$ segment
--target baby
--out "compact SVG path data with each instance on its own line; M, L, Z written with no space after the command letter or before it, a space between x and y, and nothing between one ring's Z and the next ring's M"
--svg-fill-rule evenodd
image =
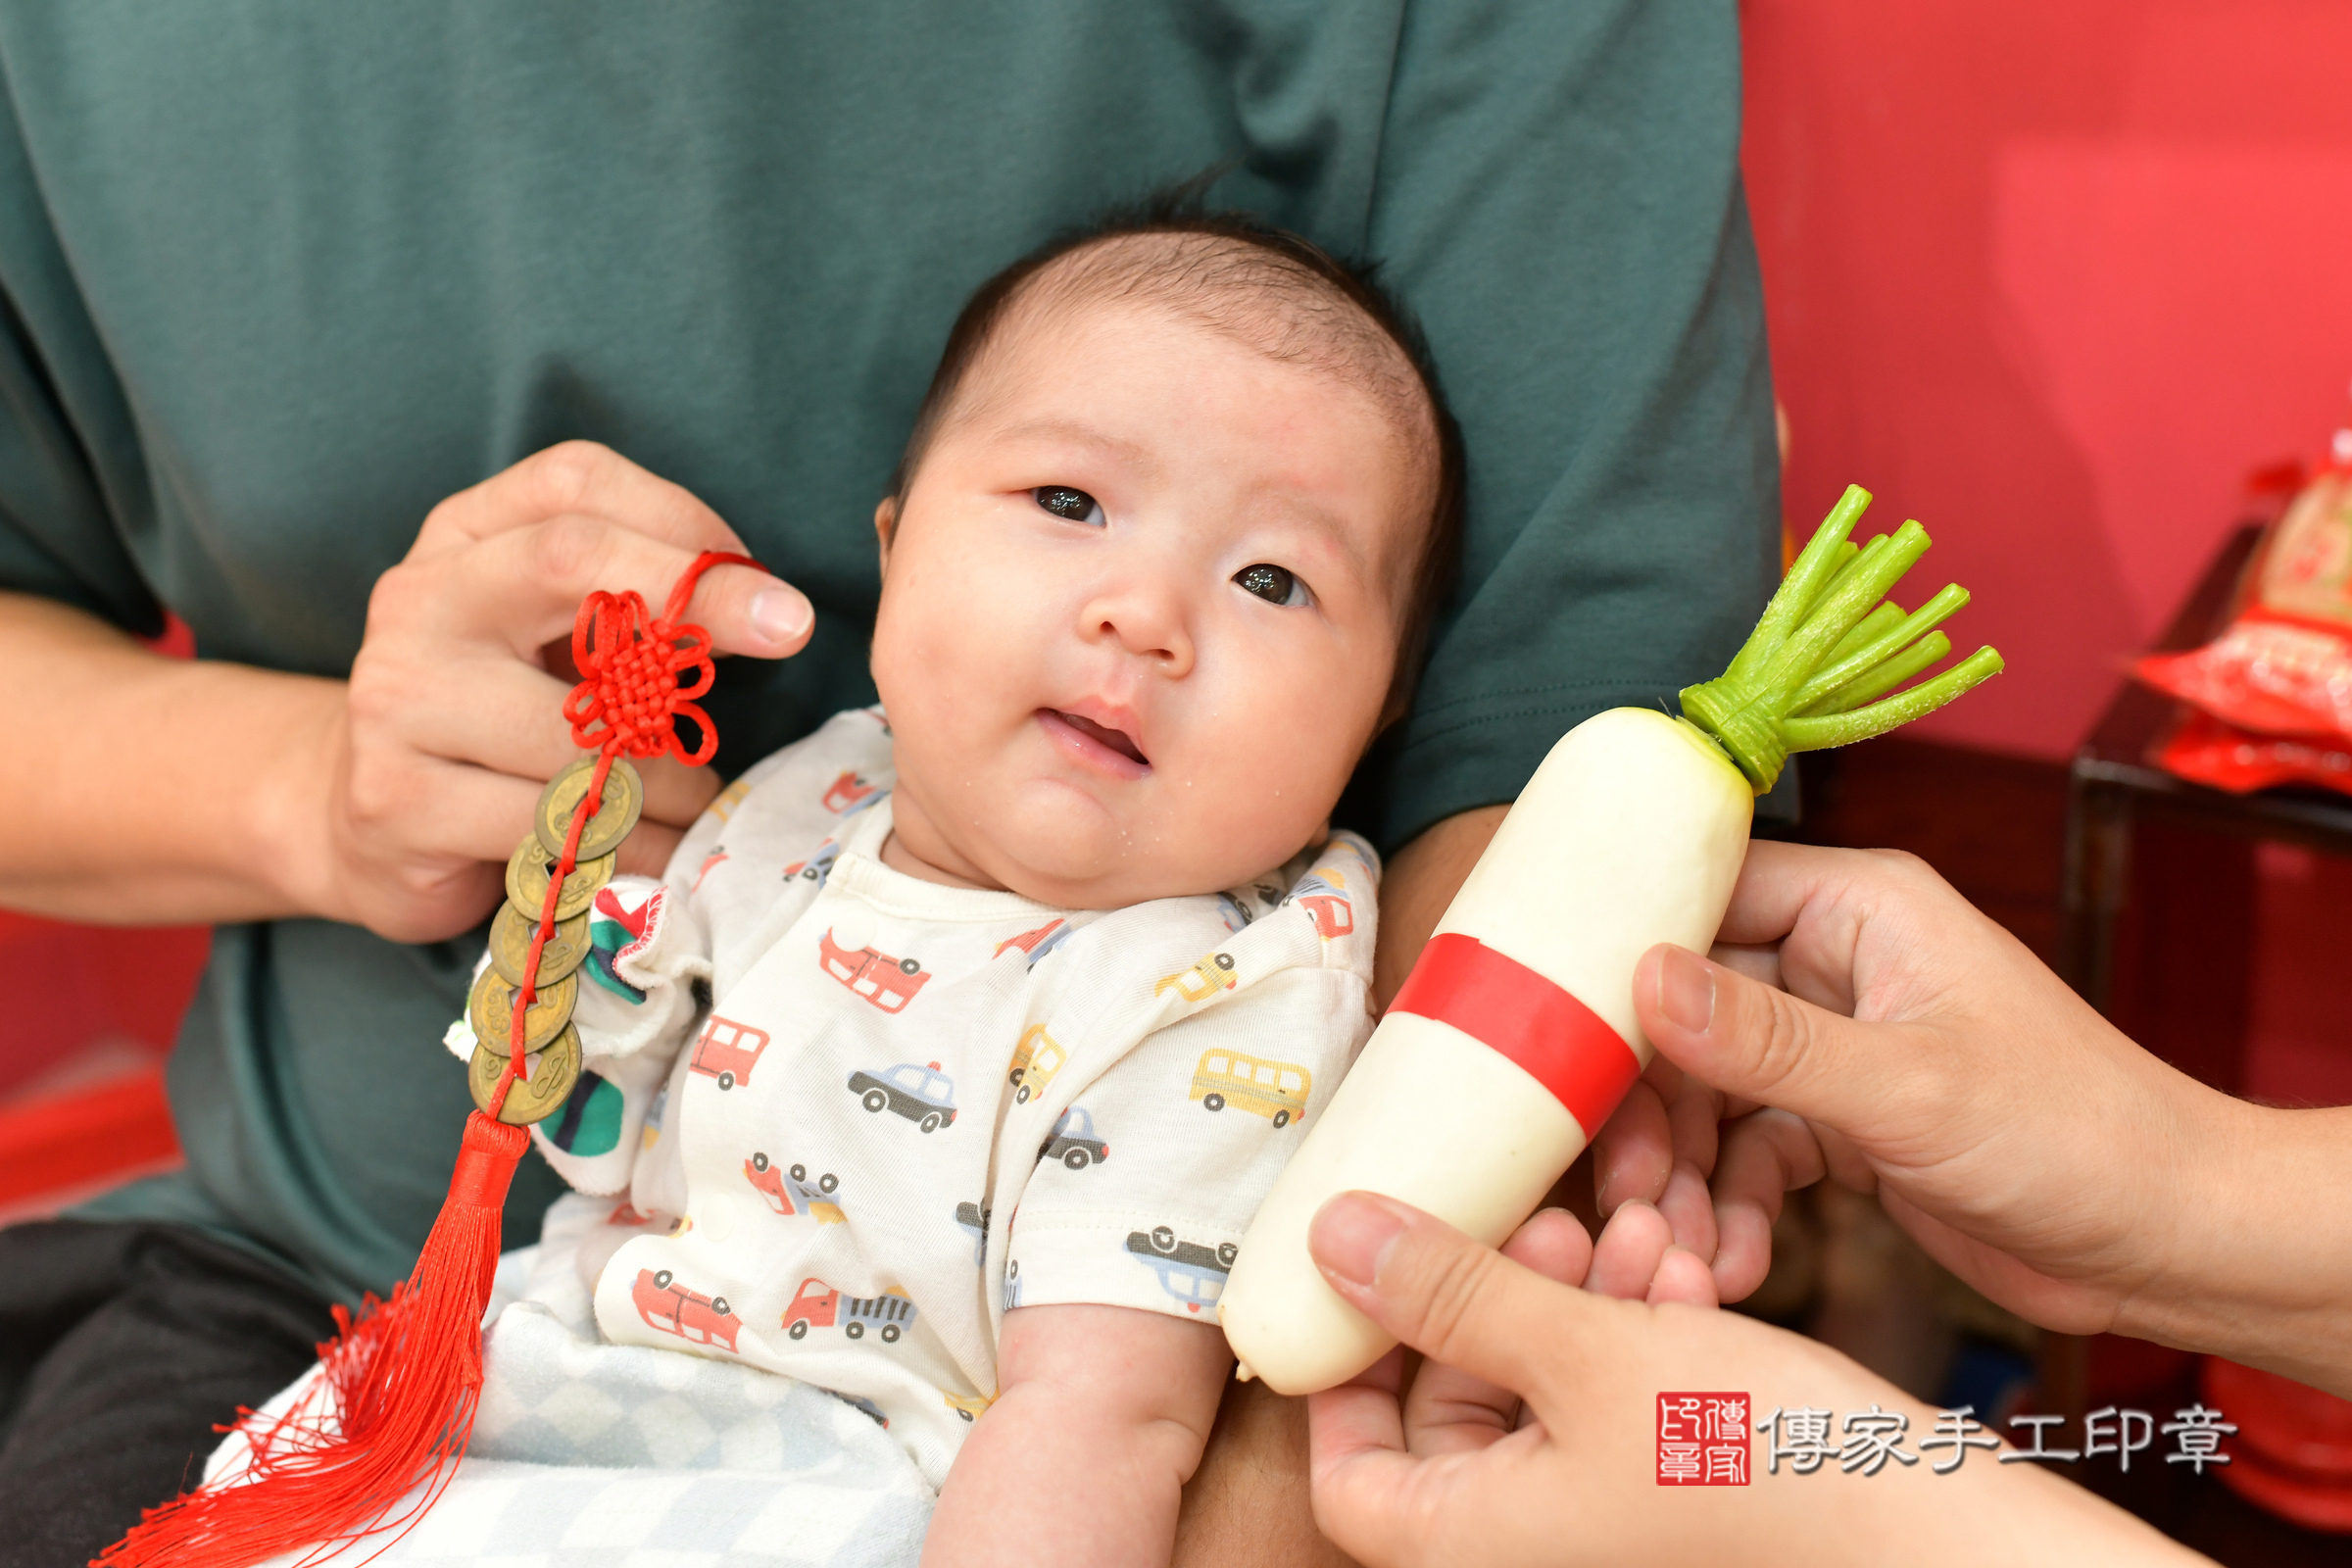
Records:
M940 1493L927 1562L1163 1562L1230 1364L1214 1303L1251 1214L1369 1033L1376 858L1327 818L1369 740L1401 710L1459 539L1460 450L1410 329L1365 281L1299 240L1230 219L1159 217L1113 224L1021 262L982 287L956 321L889 496L876 509L883 584L871 658L881 708L842 714L731 784L688 836L662 883L622 878L598 897L578 1013L589 1072L538 1144L573 1187L627 1200L578 1253L604 1338L735 1359L836 1392L883 1422Z

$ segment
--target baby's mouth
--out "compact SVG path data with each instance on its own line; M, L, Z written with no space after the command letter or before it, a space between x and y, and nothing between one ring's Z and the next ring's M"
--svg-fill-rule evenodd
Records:
M1131 737L1122 730L1107 727L1088 718L1062 710L1047 709L1047 712L1081 735L1142 766L1149 767L1149 761Z

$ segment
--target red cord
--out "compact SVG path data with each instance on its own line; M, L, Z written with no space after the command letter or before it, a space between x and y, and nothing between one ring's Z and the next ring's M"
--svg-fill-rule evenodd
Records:
M526 1009L533 1004L542 948L553 932L563 885L575 868L577 848L587 823L597 812L613 759L621 755L643 760L665 754L692 767L708 762L716 751L715 727L694 700L710 691L716 673L707 630L681 619L704 571L723 564L764 568L749 556L705 551L674 584L662 618L647 622L648 606L638 593L592 592L578 611L572 637L573 662L582 676L562 709L576 745L600 753L586 793L566 834L564 850L550 879L512 1014L510 1051L486 1113L498 1117L511 1086L523 1071ZM694 720L701 738L694 753L684 751L674 723L681 715Z
M650 621L637 594L592 594L575 621L574 658L584 677L564 705L576 743L599 751L598 764L552 875L513 1013L510 1054L487 1112L469 1113L450 1194L410 1276L381 1303L370 1295L356 1315L336 1306L337 1338L319 1347L322 1373L286 1412L265 1422L245 1408L250 1453L243 1468L144 1513L141 1522L95 1560L106 1568L235 1568L305 1546L304 1564L320 1562L368 1536L389 1535L370 1559L415 1527L446 1488L468 1446L481 1384L479 1329L498 1258L504 1196L529 1136L496 1118L523 1062L524 1019L564 881L573 872L584 824L597 812L613 758L669 755L696 766L715 754L715 731L694 700L709 691L714 676L709 633L680 619L701 575L715 564L760 564L746 556L712 552L698 557L674 587L662 617ZM691 755L679 745L672 725L680 713L697 722L703 739Z

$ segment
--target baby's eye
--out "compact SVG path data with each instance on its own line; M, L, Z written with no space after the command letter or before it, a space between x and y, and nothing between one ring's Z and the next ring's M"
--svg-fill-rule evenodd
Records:
M1288 569L1261 562L1246 567L1231 579L1247 592L1277 605L1288 607L1303 606L1310 601L1305 586Z
M1035 488L1032 493L1037 504L1049 513L1068 520L1097 525L1102 524L1105 520L1099 503L1089 493L1066 486L1048 485Z

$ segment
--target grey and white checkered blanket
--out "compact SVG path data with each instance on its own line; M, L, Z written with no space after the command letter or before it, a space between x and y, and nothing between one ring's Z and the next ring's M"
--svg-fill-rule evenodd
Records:
M579 1237L599 1222L612 1201L570 1196L550 1208L540 1245L504 1257L484 1342L485 1384L469 1452L437 1503L413 1530L388 1545L380 1536L323 1561L347 1568L367 1560L423 1568L462 1564L518 1568L893 1568L917 1562L934 1496L911 1460L866 1413L822 1391L768 1372L681 1352L606 1345L597 1338L589 1295L573 1264ZM208 1479L236 1464L244 1439L232 1434L207 1463ZM265 1416L289 1406L308 1377L270 1401Z

